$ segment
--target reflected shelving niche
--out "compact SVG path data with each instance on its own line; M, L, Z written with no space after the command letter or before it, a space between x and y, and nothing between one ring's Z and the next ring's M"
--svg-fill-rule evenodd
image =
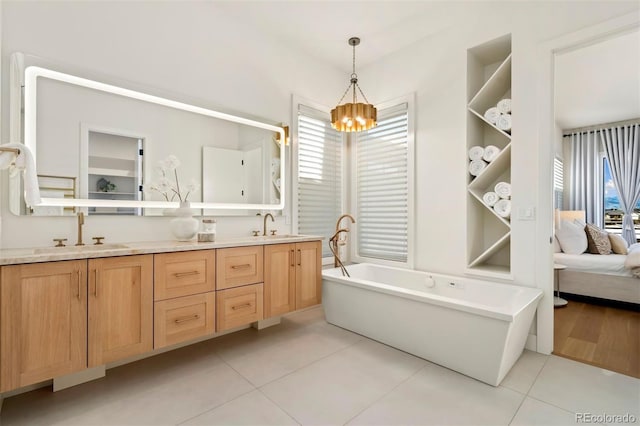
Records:
M511 224L510 220L511 202L511 48L511 36L507 35L469 49L467 53L467 153L467 273L511 280Z

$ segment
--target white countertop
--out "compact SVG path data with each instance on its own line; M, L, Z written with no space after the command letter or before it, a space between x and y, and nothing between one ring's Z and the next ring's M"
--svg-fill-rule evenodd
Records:
M158 241L123 243L106 243L102 246L98 245L87 245L79 247L74 246L9 249L0 249L0 265L6 265L32 263L66 260L108 257L158 253L237 247L259 245L280 244L301 242L323 240L321 236L295 235L277 235L273 236L246 237L221 239L215 242L200 243L195 241L182 242L174 241Z

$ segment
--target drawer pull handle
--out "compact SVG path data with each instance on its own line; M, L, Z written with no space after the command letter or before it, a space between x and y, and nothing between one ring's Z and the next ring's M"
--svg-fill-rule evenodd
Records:
M232 306L232 310L236 310L248 307L251 307L251 303L247 303L240 305Z
M176 278L180 278L193 275L197 275L201 273L200 272L196 270L195 271L181 272L174 273L174 275Z
M81 271L79 270L77 270L77 299L80 300L81 287Z
M297 262L298 266L301 266L301 250L299 249L297 250L298 254L298 260Z
M178 324L185 322L199 319L201 317L197 314L194 314L194 315L186 317L179 318L174 320L175 323Z
M247 263L248 264L236 265L231 266L232 269L243 269L250 268L251 266L251 264Z
M290 252L290 266L294 267L295 266L295 262L294 257L295 259L294 250L295 249L291 249Z

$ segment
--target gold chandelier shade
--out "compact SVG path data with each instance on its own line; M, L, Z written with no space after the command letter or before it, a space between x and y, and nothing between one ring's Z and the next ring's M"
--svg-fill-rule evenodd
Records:
M346 103L336 106L331 112L331 122L333 128L341 132L357 132L371 129L377 125L377 111L374 105L362 103Z
M336 107L331 112L331 123L333 128L341 132L358 132L370 129L377 125L377 111L375 107L369 103L358 84L358 78L355 69L355 48L360 42L359 37L352 37L348 40L348 44L353 47L353 71L350 77L350 83ZM348 103L340 104L350 90L352 91L352 102ZM358 91L366 103L358 102L357 95Z

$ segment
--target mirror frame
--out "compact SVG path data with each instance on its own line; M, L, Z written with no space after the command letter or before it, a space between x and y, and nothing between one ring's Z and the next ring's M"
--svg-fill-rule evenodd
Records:
M36 138L37 124L37 80L41 77L164 106L263 129L279 133L279 141L285 141L285 131L282 127L205 108L135 90L82 77L52 69L61 67L41 58L18 52L11 54L10 83L10 140L24 143L31 151L37 167L37 142ZM84 207L124 207L157 208L165 209L179 207L179 202L158 201L110 200L84 199L42 198L41 206ZM253 204L229 203L191 202L191 209L226 210L283 210L285 205L286 183L283 178L281 182L280 200L279 204ZM9 203L11 212L21 211L20 204L22 197L13 195L20 194L20 178L11 178ZM285 144L280 142L280 176L285 178ZM22 136L22 108L24 108L24 140ZM24 87L24 101L22 96Z

